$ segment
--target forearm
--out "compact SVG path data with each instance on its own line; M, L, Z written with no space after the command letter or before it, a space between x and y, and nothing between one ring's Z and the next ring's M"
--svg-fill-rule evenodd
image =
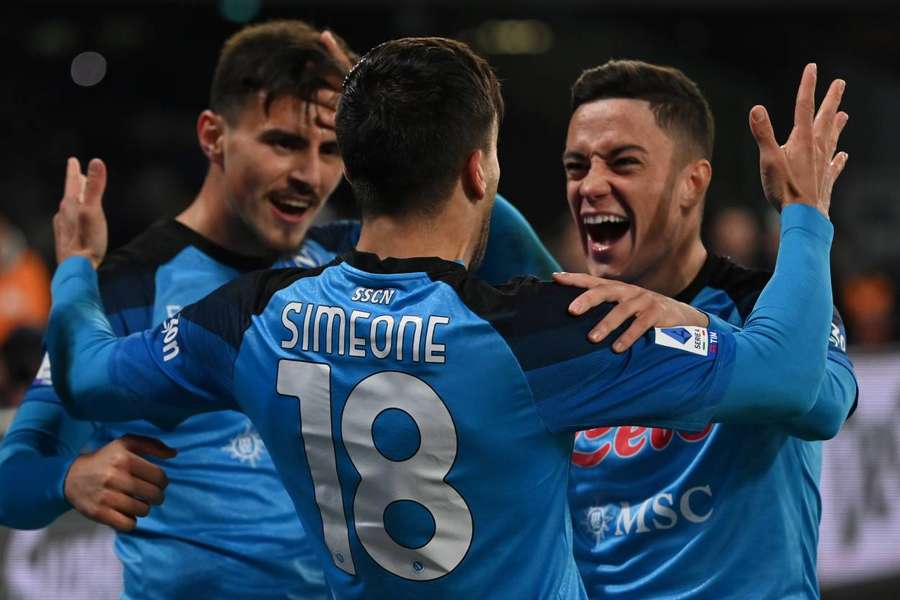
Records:
M847 418L857 397L858 391L856 379L849 367L838 361L829 360L826 367L826 373L813 407L806 414L785 423L784 428L787 433L805 440L823 440L830 439L837 435Z
M72 420L60 405L27 399L18 410L14 422L0 444L0 525L20 529L31 529L44 527L71 507L64 496L65 478L72 463L78 456L78 452L93 433L93 426L89 423ZM49 389L42 393L53 394Z
M812 409L820 392L825 372L828 337L832 312L832 299L829 264L829 249L834 228L814 208L794 205L785 208L782 220L782 236L775 273L761 295L742 332L735 333L735 372L714 414L714 421L737 423L771 422L800 417Z
M103 420L118 416L122 420L137 418L137 414L120 413L129 403L115 401L124 392L116 388L110 378L108 366L117 342L103 311L97 287L96 273L85 258L70 258L59 266L53 280L53 306L48 327L47 342L54 386L63 404L75 418ZM120 412L117 416L110 412Z

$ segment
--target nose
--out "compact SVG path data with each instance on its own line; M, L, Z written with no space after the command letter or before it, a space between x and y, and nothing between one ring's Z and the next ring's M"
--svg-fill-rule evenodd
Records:
M294 158L289 175L289 182L297 189L304 192L319 190L321 182L321 158L317 149L311 147L302 152L298 152Z
M591 162L589 170L585 177L580 181L579 188L579 195L592 204L609 195L612 190L609 180L608 173L605 163L598 158L594 158Z

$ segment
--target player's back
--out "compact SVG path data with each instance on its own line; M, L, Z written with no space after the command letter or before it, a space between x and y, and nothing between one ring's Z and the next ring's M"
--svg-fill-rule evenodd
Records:
M354 253L332 267L306 272L291 270L259 275L265 291L257 294L241 339L233 373L236 397L262 435L307 527L318 540L332 589L341 597L442 597L577 598L585 595L572 558L565 487L572 436L551 433L541 419L519 360L498 331L505 317L514 314L523 288L536 285L533 280L503 292L470 278L462 265L436 259L379 260L374 255ZM217 317L185 312L185 317L201 325ZM546 308L565 316L563 304Z

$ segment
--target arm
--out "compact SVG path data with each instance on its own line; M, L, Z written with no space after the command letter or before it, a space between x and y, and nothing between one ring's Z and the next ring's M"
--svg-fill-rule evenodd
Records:
M80 450L93 433L93 426L87 422L75 421L63 409L49 385L34 385L17 411L12 424L0 444L0 522L3 526L20 529L34 529L46 526L71 507L64 494L65 479Z
M798 417L810 411L823 377L825 362L824 348L830 314L830 279L827 259L832 225L813 208L792 205L784 210L779 267L760 297L756 310L743 331L681 327L648 331L625 353L611 353L608 340L594 346L583 337L608 306L575 318L564 340L562 331L555 333L560 345L560 355L550 363L522 362L544 421L551 430L575 430L604 425L640 425L692 430L702 429L708 422L749 423ZM796 356L808 356L804 363L796 361ZM521 340L534 347L535 340Z
M483 264L478 268L476 276L492 284L502 283L516 276L531 275L544 279L549 278L553 272L561 270L558 263L544 246L533 229L521 213L504 198L497 194L492 212L488 242Z
M74 417L102 421L122 421L145 419L161 427L170 428L191 415L216 410L237 409L231 391L231 376L236 349L190 319L190 315L199 313L222 314L225 319L233 307L213 294L204 302L193 305L154 329L119 338L115 337L100 304L96 273L85 257L73 256L58 266L52 282L53 303L47 337L54 385L64 405Z
M858 386L852 364L846 353L846 336L840 316L835 309L829 338L827 359L824 378L812 409L803 416L784 423L784 429L790 434L805 440L824 440L833 438L838 432L855 407L858 396Z

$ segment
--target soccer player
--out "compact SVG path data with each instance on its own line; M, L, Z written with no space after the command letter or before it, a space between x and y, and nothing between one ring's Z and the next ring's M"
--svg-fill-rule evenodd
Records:
M818 489L822 440L835 436L854 405L858 386L846 352L844 328L835 310L827 343L826 372L810 411L800 416L776 415L760 410L748 424L711 424L698 433L628 425L590 429L577 433L569 486L576 558L590 598L818 598L815 566L820 505ZM754 319L753 305L772 274L750 270L707 252L699 236L704 200L711 173L714 119L698 86L677 69L634 61L612 61L584 72L572 89L572 112L564 157L568 199L592 274L644 286L692 305L738 326ZM812 131L822 139L821 153L831 157L848 115L837 110L845 84L840 79L830 86ZM604 284L590 300L620 300L619 315L641 314L654 301L635 287ZM801 142L802 130L796 129L780 152L761 109L753 109L753 130L780 160L789 160ZM630 331L618 340L625 345L647 327L639 315ZM594 332L599 338L623 320L618 315ZM801 369L810 357L804 353L792 353L788 360ZM764 185L771 186L771 164L761 163ZM592 285L590 276L568 276L568 282ZM833 168L842 169L847 155L840 153ZM826 354L825 337L815 359Z
M0 524L21 528L42 527L70 508L118 530L116 551L123 563L125 598L328 598L322 572L261 438L245 416L229 410L191 418L171 433L141 420L113 425L76 421L64 412L52 388L46 362L0 447ZM358 224L343 223L311 228L310 223L340 181L342 166L333 129L333 101L349 63L346 44L299 21L286 21L248 27L226 41L214 75L209 109L201 114L197 124L199 145L210 161L206 178L194 202L178 217L155 226L107 258L99 272L102 301L115 333L122 336L156 325L241 273L275 264L316 266L351 248L358 235ZM508 203L498 203L493 214L489 271L495 279L526 272L548 276L556 265L542 250L533 232ZM69 161L65 197L101 194L106 172L101 162L91 164L86 182L75 159ZM79 455L86 443L98 450Z
M759 410L787 417L807 413L825 372L824 347L831 310L827 256L832 230L827 218L830 185L840 170L817 147L832 129L812 131L814 75L807 69L798 96L795 142L785 156L771 140L771 128L759 139L769 198L783 209L782 241L776 273L761 294L743 332L678 327L643 337L621 355L584 337L608 306L574 319L563 312L578 291L526 278L495 288L468 275L484 254L491 208L500 173L495 147L502 106L498 82L486 63L459 42L435 38L393 40L370 51L348 76L336 121L346 171L363 210L358 249L321 268L260 271L235 280L151 330L116 339L102 312L94 269L104 251L94 232L104 226L102 210L90 179L82 202L66 197L54 221L58 260L48 344L56 389L67 406L82 417L115 420L143 417L169 427L199 412L235 409L247 413L259 430L323 562L330 587L338 597L585 597L573 558L565 490L573 430L602 423L636 423L700 430L710 421L753 422ZM796 353L810 354L807 365L788 360ZM741 376L763 368L769 377Z

